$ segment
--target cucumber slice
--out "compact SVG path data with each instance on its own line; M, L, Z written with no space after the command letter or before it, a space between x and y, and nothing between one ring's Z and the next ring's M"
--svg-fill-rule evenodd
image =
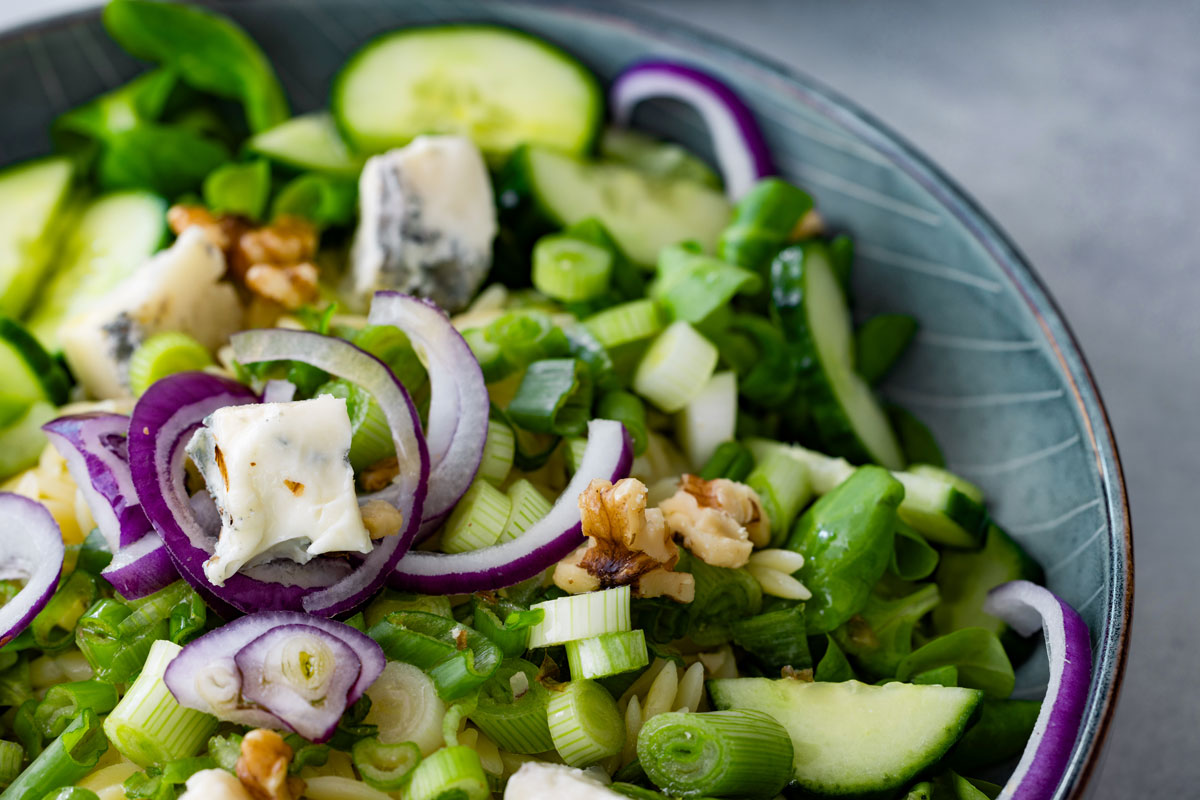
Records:
M722 189L722 180L707 164L677 144L660 141L639 132L621 128L608 128L602 134L599 144L599 153L603 159L622 163L656 177L694 181L715 189Z
M949 547L976 549L982 545L987 523L987 515L982 490L965 480L937 467L922 464L911 466L908 470L895 473L895 477L905 486L906 496L899 510L900 518L930 540Z
M329 113L323 111L301 115L251 137L244 145L248 150L290 167L351 177L357 176L365 162L364 156L351 152Z
M37 463L41 453L48 443L41 427L60 414L53 404L39 400L31 404L25 413L15 422L0 432L0 479L4 479Z
M690 180L656 178L621 164L589 162L544 148L528 147L518 150L510 160L500 181L502 204L509 206L501 214L517 213L519 207L557 227L566 227L595 216L632 260L647 267L655 264L662 248L685 241L694 241L711 253L721 231L730 221L731 208L723 193Z
M0 317L0 384L11 408L15 398L30 402L44 400L59 405L67 401L70 381L64 369L52 359L33 336L18 324L9 319Z
M874 462L893 470L904 468L904 457L887 416L867 382L855 371L853 328L844 295L834 273L827 249L821 242L813 241L787 248L778 255L771 266L772 309L790 342L800 374L801 389L811 401L813 419L824 450L857 463Z
M28 320L29 329L50 350L58 349L58 327L68 319L86 310L144 263L164 243L167 233L166 214L167 204L161 197L148 192L135 190L111 193L95 199L87 206L76 224L59 262L61 266L41 295Z
M21 314L44 275L53 251L53 230L67 199L74 172L73 162L64 157L53 157L17 165L0 172L0 314L17 317Z
M523 143L543 144L576 154L588 151L597 135L603 114L603 96L596 78L574 58L543 40L514 30L484 25L455 25L401 30L377 38L353 54L334 81L330 107L339 127L356 150L374 153L405 144L420 133L454 133L469 136L491 160L501 160Z
M897 790L908 783L913 777L939 760L959 739L983 697L980 691L962 688L894 683L878 686L849 681L837 683L796 681L792 679L741 678L708 681L708 688L716 709L756 709L770 714L787 729L793 741L795 756L795 780L803 789L823 795L853 795Z
M995 524L988 526L983 549L976 552L943 552L935 578L942 595L942 602L931 614L937 634L945 634L965 628L980 627L997 634L1007 646L1016 634L1010 634L1007 623L982 611L988 591L998 585L1013 580L1026 580L1041 584L1044 580L1043 570L1016 542Z

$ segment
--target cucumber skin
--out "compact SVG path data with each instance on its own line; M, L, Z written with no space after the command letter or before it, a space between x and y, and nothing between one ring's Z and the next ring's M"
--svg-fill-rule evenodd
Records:
M602 133L605 110L604 94L594 74L567 52L545 40L523 31L499 25L463 23L411 27L378 35L361 46L345 62L331 82L329 109L338 131L353 150L360 150L354 134L345 123L341 106L342 86L360 58L387 40L401 36L419 34L431 31L500 32L522 38L576 68L584 83L589 85L591 98L590 133L574 153L589 154L594 151Z
M524 288L532 285L530 259L534 244L540 237L554 232L563 227L540 203L532 186L530 157L530 146L524 145L513 152L501 170L495 184L495 195L498 217L498 232L493 245L493 265L489 280L499 281L512 288Z
M49 401L56 405L62 405L67 402L71 381L66 372L59 363L48 354L37 340L19 324L6 317L0 317L0 338L16 349L39 380Z
M941 515L958 529L958 535L948 536L941 531L936 531L909 516L902 502L899 513L902 520L918 530L927 539L941 546L962 550L977 550L983 546L988 519L986 508L956 488L950 488Z
M806 397L810 405L808 412L811 418L810 428L817 438L823 452L845 458L855 464L879 463L855 431L852 421L847 418L826 375L804 308L806 289L804 278L805 260L811 255L825 259L832 269L826 246L821 241L814 240L787 247L778 254L771 268L773 274L779 264L801 278L801 286L785 293L780 292L772 285L772 314L783 329L788 340L799 385L798 394ZM883 465L896 470L901 465Z
M961 740L969 726L976 722L980 716L979 710L983 699L982 693L976 690L963 690L974 692L974 701L945 732L940 742L929 750L923 760L906 768L902 774L886 775L884 780L873 786L832 784L808 782L796 774L791 785L820 796L837 796L881 800L892 797L903 787L938 763ZM771 684L785 682L793 679L738 678L707 681L707 687L715 708L722 710L733 708L757 708L774 716L790 731L790 727L783 721L781 712L786 708L786 700L765 693L760 707L743 702L736 706L732 705L733 699L723 694L725 684L746 681L759 681ZM919 688L934 690L944 688L930 686ZM858 681L848 681L844 683L858 683ZM814 685L797 682L801 685Z

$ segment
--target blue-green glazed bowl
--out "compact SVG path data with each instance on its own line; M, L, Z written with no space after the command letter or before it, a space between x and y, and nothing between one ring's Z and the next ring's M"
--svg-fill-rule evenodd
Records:
M946 451L949 466L986 489L994 517L1045 566L1050 587L1081 612L1093 635L1094 673L1084 723L1055 798L1080 797L1097 765L1125 664L1132 596L1132 548L1127 500L1113 436L1091 374L1064 319L1036 275L1012 243L957 185L914 149L861 109L808 78L695 31L607 3L490 2L482 0L244 0L214 4L246 27L270 55L298 111L324 106L332 76L349 53L374 35L400 26L448 21L488 21L525 29L561 44L607 80L633 61L652 56L683 59L719 75L736 89L757 114L782 175L811 191L828 222L853 232L858 244L854 289L860 315L896 310L919 317L922 328L915 345L885 383L884 393L928 422ZM0 162L10 162L49 150L48 125L55 114L125 80L143 68L110 43L94 10L41 23L0 37ZM640 108L636 124L706 153L708 148L703 127L690 110L665 102ZM1041 697L1047 669L1043 655L1020 668L1017 696Z

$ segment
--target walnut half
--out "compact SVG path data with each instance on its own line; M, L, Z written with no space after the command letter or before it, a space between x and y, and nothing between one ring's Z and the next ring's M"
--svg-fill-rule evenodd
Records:
M725 479L707 480L685 473L676 494L660 503L668 528L683 538L684 545L695 555L710 565L731 568L746 566L754 546L764 546L770 542L770 523L757 494L750 486Z
M639 480L626 478L612 484L604 480L593 480L579 497L583 533L589 540L558 563L554 575L555 583L566 592L577 593L630 584L637 597L667 596L680 602L690 602L694 597L694 582L690 574L672 572L680 554L660 510L646 508L648 490Z
M298 800L306 787L303 780L288 775L288 770L293 754L292 750L278 733L265 729L256 729L247 733L242 740L240 755L236 765L236 775L254 800Z

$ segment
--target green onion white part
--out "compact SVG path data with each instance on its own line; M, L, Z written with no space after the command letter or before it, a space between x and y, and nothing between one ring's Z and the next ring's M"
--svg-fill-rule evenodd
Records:
M571 678L595 679L631 671L646 666L649 662L644 632L640 629L606 634L590 638L566 642L566 649Z
M512 467L515 450L515 436L511 427L495 420L490 420L482 458L476 478L486 480L498 486L504 481Z
M536 288L549 297L565 302L571 302L588 300L607 291L613 265L613 256L608 250L564 234L542 237L535 245L532 256L532 280Z
M677 438L693 469L697 471L705 464L720 443L734 439L738 404L737 379L735 372L726 371L714 374L702 388L676 416L675 427Z
M529 648L546 647L614 632L631 630L630 595L630 586L621 586L605 590L558 598L533 605L531 609L542 609L545 613L543 621L531 628Z
M601 344L610 349L623 345L648 339L661 331L664 325L663 316L655 300L647 298L617 305L596 313L584 320L583 324L588 330Z
M501 543L517 538L532 525L544 517L550 512L552 505L539 490L528 480L521 478L514 482L506 492L511 504L511 511L499 538Z
M549 727L557 753L569 766L582 767L591 765L620 752L624 743L625 728L623 720L611 695L599 684L589 680L574 680L552 691L547 711Z
M441 548L448 553L460 553L483 548L497 543L507 523L511 509L511 502L505 494L486 481L477 479L459 501L447 522L441 540Z
M653 341L639 363L633 381L633 390L665 412L672 413L679 411L700 394L712 375L718 360L717 348L685 321L680 320L673 323Z
M443 745L442 724L446 711L446 705L438 696L432 681L424 671L414 665L392 660L385 667L380 676L366 692L371 701L371 708L363 722L377 726L379 741L388 744L410 741L417 743L423 755L428 755Z

